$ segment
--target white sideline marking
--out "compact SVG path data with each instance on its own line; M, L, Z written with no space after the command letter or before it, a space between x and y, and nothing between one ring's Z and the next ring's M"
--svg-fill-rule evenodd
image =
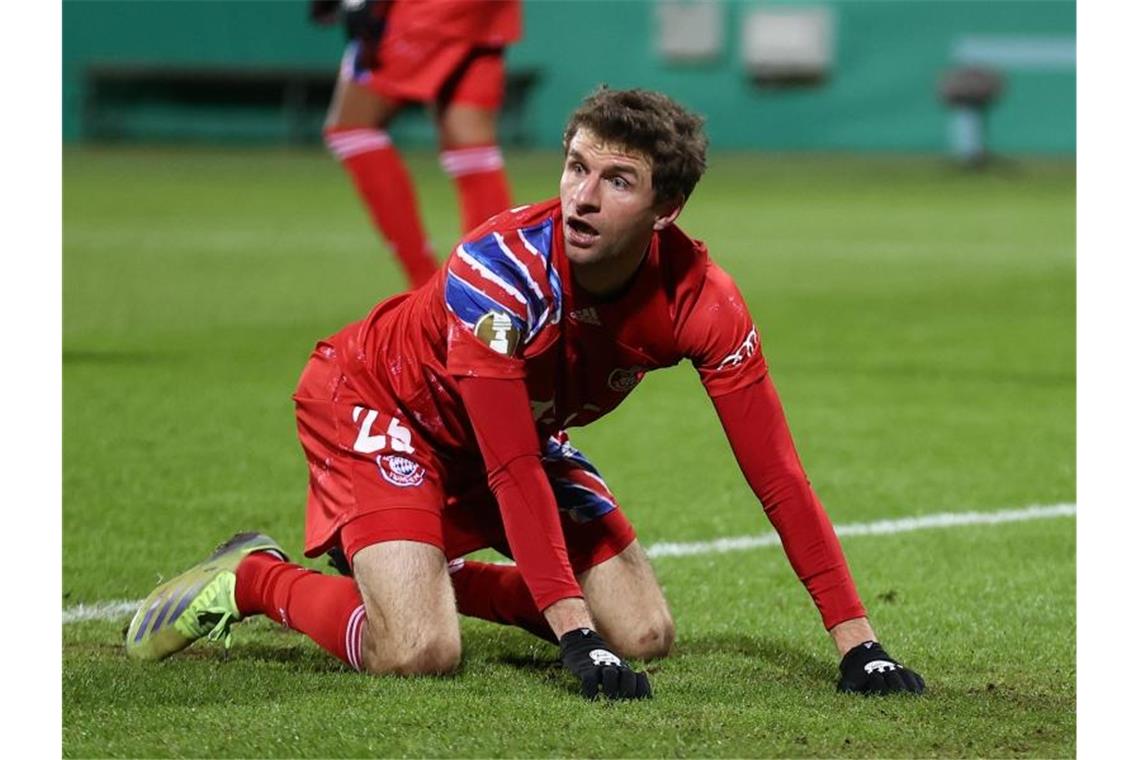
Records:
M1076 504L1058 504L1046 506L1035 505L1020 509L1002 510L994 512L967 512L941 513L921 516L842 525L836 525L835 530L838 536L851 536L893 534L920 530L972 525L983 525L1058 517L1073 516L1076 512ZM702 542L671 543L667 542L653 544L645 550L651 558L716 554L768 546L779 545L780 541L775 531L759 535L725 538Z
M1072 516L1076 515L1076 505L1070 503L986 512L964 512L944 513L834 526L838 536L879 535L974 525L984 525ZM775 532L759 535L717 539L712 541L678 543L663 542L650 545L645 551L651 558L688 556L723 553L779 545L779 537ZM143 601L116 600L100 603L76 605L63 610L63 624L95 620L114 620L132 614Z
M63 610L63 624L93 620L112 620L133 614L143 600L130 601L126 600L115 600L106 602L90 604L80 604Z

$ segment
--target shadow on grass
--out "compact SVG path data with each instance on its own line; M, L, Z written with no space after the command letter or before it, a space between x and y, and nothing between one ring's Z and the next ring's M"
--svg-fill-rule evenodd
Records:
M735 633L716 633L694 636L686 636L678 641L671 658L681 658L714 655L739 655L757 659L779 674L793 677L801 683L805 676L822 682L833 683L838 676L837 661L828 660L803 648L780 639Z
M836 662L782 639L728 632L683 637L667 659L647 662L634 661L634 667L651 675L672 671L676 675L692 670L715 669L723 665L707 660L728 658L746 661L748 668L762 671L765 682L797 688L834 688ZM352 679L360 677L335 659L274 626L282 635L238 643L228 654L222 647L199 643L161 663L138 663L137 675L179 672L182 678L206 678L224 669L282 665L284 670L300 676L343 675ZM514 669L553 691L576 696L579 684L562 667L554 646L533 646L528 636L514 640L476 644L468 653L477 660ZM954 696L1017 704L1027 708L1057 708L1064 705L1063 699L1020 694L1004 687L982 683L969 690L955 692ZM66 656L94 662L129 662L120 641L102 641L66 645Z
M142 668L159 668L173 666L180 662L189 663L212 663L219 666L255 663L275 663L293 666L308 673L316 674L341 672L348 673L354 672L337 660L320 651L304 646L274 645L254 642L235 644L234 648L227 651L220 645L200 642L160 662L138 663ZM94 642L70 643L65 646L67 656L102 660L117 659L134 663L128 657L122 642Z
M680 640L667 659L645 662L633 660L634 667L651 675L673 667L694 666L701 657L723 655L739 655L764 664L768 679L788 682L802 688L806 678L832 689L838 675L837 662L828 660L782 640L740 634L722 633L688 637ZM511 653L494 658L497 662L528 673L566 693L577 694L577 687L572 678L564 673L555 649L549 655L534 653L527 655Z
M301 646L277 646L269 644L251 643L236 647L228 657L219 650L211 651L207 649L200 650L201 655L207 657L211 655L220 660L244 660L288 665L311 674L340 673L350 674L357 678L356 673L338 660L325 653ZM193 652L188 650L184 655L189 655Z
M563 669L556 650L552 650L550 656L510 654L495 658L495 662L524 672L527 678L534 679L553 690L565 694L575 696L579 695L579 687L575 678Z

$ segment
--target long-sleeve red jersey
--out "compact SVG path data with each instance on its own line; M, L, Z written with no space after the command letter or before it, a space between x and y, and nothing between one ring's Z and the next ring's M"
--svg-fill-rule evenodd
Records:
M539 467L539 441L560 430L592 423L619 405L649 371L690 360L714 404L741 469L780 536L792 566L813 597L826 627L865 614L834 531L800 464L760 346L758 332L735 282L709 258L706 248L673 225L655 234L641 266L628 287L617 297L600 300L575 285L561 236L561 206L557 199L504 212L469 234L453 251L444 269L422 289L384 301L366 318L333 337L354 377L379 386L385 396L399 399L403 418L447 465L446 478L457 488L478 478L486 478L497 497L511 550L539 608L581 593L567 561L554 497Z

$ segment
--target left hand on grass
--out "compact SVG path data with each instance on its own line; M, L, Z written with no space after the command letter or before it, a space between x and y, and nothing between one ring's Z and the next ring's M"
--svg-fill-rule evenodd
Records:
M885 694L899 692L921 694L925 688L924 680L918 673L908 669L888 655L878 642L867 641L850 649L843 657L840 664L841 677L837 685L838 691L867 694Z

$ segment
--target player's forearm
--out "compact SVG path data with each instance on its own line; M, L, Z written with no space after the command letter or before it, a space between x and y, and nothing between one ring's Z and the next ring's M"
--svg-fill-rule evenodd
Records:
M822 506L812 490L798 458L781 406L769 376L747 388L712 399L735 456L748 483L763 505L765 513L779 535L791 565L811 595L827 628L865 615L833 527Z
M488 471L488 484L498 503L508 544L525 582L538 608L542 610L564 599L580 598L582 594L569 563L556 501L538 455L539 445L523 381L472 377L460 379L459 387Z
M781 541L790 565L813 599L825 627L830 628L840 623L866 614L832 525L816 506L808 507L803 505L818 503L813 496L800 498L793 502L796 506L788 510L788 502L780 503L778 508L765 510Z
M829 629L842 622L866 615L834 529L802 471L771 477L762 490L754 487L763 504L766 515L780 537L783 548L791 566L812 597L820 613L824 626Z
M555 499L537 455L517 459L496 468L489 475L489 485L499 505L508 545L538 609L544 610L562 600L583 596L570 566Z

